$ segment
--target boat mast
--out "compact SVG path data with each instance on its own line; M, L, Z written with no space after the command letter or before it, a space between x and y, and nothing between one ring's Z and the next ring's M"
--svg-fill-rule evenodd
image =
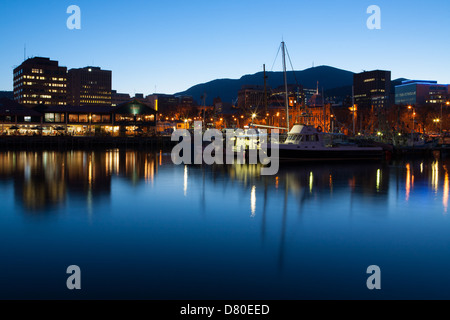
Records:
M289 133L290 128L289 121L289 103L288 98L287 79L286 68L285 49L285 44L283 40L282 43L282 48L283 68L284 78L285 92L285 96L286 114L286 118L287 130Z
M264 86L264 101L265 115L267 116L268 109L267 92L267 78L266 73L265 64L263 64L263 68ZM269 118L268 119L269 121Z
M355 121L355 109L354 92L354 86L352 86L352 116L353 120L352 118L353 124L353 134L355 137L356 133L356 129L355 126L356 126Z

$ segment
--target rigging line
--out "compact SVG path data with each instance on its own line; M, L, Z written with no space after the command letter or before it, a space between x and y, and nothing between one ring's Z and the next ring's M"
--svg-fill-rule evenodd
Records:
M274 61L272 66L271 71L273 71L273 68L277 59L278 56L281 48L281 43L278 49L277 54Z
M285 45L287 55L292 69L294 76L294 78L296 82L297 86L299 86L299 83L296 77L295 71L293 67L292 62L290 58L290 57L287 46Z

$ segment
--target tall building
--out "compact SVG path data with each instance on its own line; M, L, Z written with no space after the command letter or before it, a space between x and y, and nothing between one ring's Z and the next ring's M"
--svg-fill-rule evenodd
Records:
M19 66L15 68L13 72L14 86L14 100L19 103L30 106L41 104L48 105L67 105L67 68L58 65L58 61L54 61L43 57L35 57L26 60Z
M450 97L450 85L446 84L438 84L437 81L409 80L405 81L402 81L402 84L395 87L395 104L412 105L438 104L445 103Z
M98 67L92 67L88 66L83 68L71 69L68 72L68 104L75 106L100 105L111 106L111 96L112 72L108 70L103 70Z
M261 107L264 107L265 99L265 95L264 86L256 85L243 85L238 92L238 98L237 102L238 108L245 109ZM269 92L270 88L267 88L267 97L269 96Z
M119 93L115 90L111 90L111 104L113 107L116 106L120 105L120 104L129 102L131 99L130 95L127 93Z
M363 72L358 74L354 74L354 90L355 104L360 108L364 109L368 108L381 109L389 107L390 103L391 71L375 70L373 71Z

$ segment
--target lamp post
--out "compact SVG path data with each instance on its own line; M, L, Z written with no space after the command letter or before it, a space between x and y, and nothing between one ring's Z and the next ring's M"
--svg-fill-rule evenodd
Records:
M408 108L410 111L411 109L413 113L412 114L412 131L414 132L415 115L415 110L413 106L409 105Z
M443 102L441 102L440 118L440 135L442 135L442 128L443 112ZM449 106L450 105L450 101L446 101L446 106Z
M253 126L253 122L257 115L254 113L253 113L251 117L252 121L251 123Z
M441 129L442 131L441 127L442 128L441 124L441 120L437 118L438 119L433 119L433 121L436 125L436 123L440 123L440 131Z
M414 134L415 118L415 110L413 106L409 105L408 108L410 111L411 109L413 113L412 114L412 129L411 136L412 146L414 146Z

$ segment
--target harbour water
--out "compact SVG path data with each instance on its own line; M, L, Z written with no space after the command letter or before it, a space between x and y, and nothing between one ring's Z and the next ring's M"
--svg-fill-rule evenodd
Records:
M39 152L0 152L0 299L284 299L450 299L450 240L449 179L450 161L435 160L407 160L385 163L282 165L277 176L259 176L260 168L254 165L178 166L172 164L169 153L111 150L107 151ZM81 270L81 290L68 290L66 268L77 264ZM368 290L366 269L372 265L380 266L381 273L381 290Z

